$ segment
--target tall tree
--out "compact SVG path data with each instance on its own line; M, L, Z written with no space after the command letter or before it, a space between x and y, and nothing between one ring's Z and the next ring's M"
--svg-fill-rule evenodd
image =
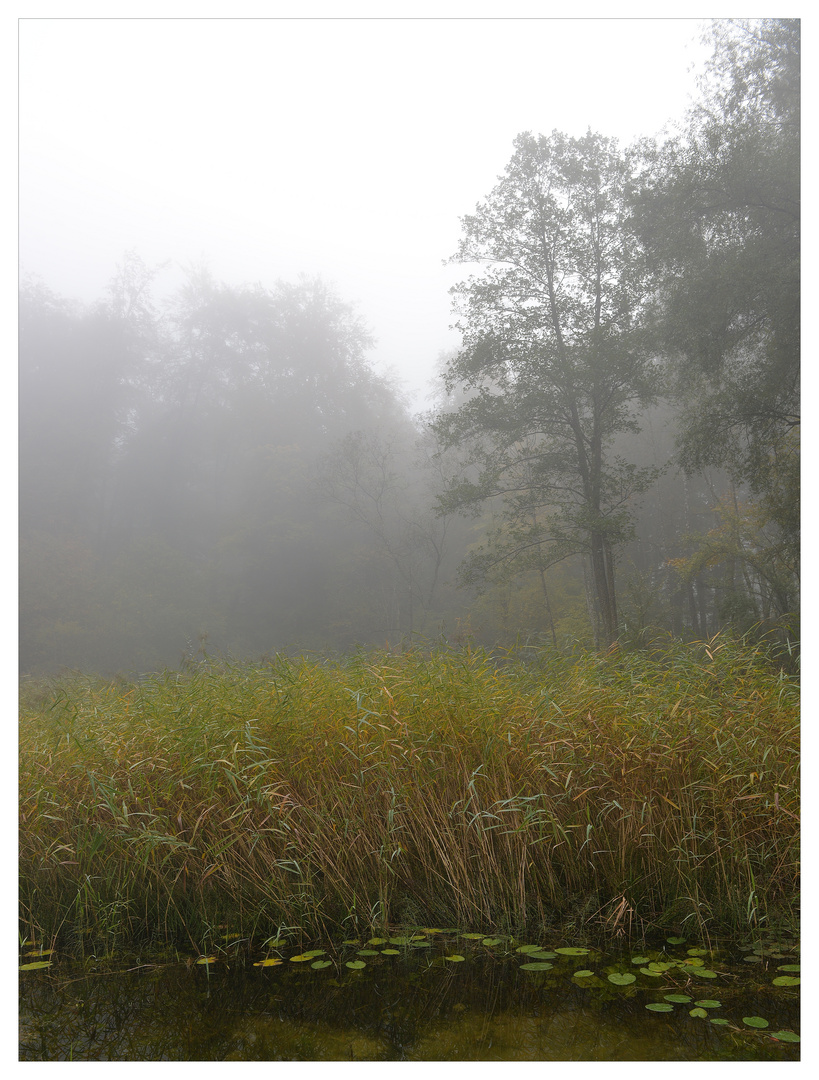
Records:
M798 557L799 515L800 209L800 20L716 20L709 29L714 52L701 82L702 98L689 116L685 132L658 148L646 145L650 164L638 203L641 231L658 274L657 321L683 409L680 446L682 463L691 471L712 465L726 468L736 482L746 484L766 503L794 562Z
M577 552L588 557L596 636L602 646L616 640L618 623L615 584L615 549L630 536L630 504L655 474L609 454L610 442L617 432L634 429L633 406L653 399L658 379L642 318L648 287L648 270L630 225L631 165L614 141L593 133L575 139L555 131L549 136L519 135L512 158L494 190L463 223L463 237L453 262L484 265L484 270L453 288L464 348L447 364L447 387L463 386L472 392L456 411L440 415L435 426L448 445L470 441L479 476L453 484L442 504L449 509L477 507L493 497L502 503L502 529L470 563L473 573L503 562L540 570Z

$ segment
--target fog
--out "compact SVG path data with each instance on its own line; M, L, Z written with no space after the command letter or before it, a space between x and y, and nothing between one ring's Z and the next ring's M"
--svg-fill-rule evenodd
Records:
M20 20L20 291L19 342L20 669L29 676L69 669L109 673L192 666L207 656L239 657L439 641L503 646L530 640L573 649L765 626L790 643L798 607L799 217L799 25L763 20L752 47L770 51L740 79L723 66L721 86L741 86L739 107L712 96L710 127L699 129L692 112L704 63L720 48L737 64L727 31L705 46L696 20L501 18L47 19ZM703 232L688 193L720 191Z
M149 266L167 263L156 289L171 292L181 281L180 267L204 261L219 279L234 285L320 275L358 308L377 340L372 356L380 370L395 369L418 405L423 405L437 355L455 345L448 290L463 270L442 264L455 252L462 217L492 188L520 131L584 133L588 127L627 141L656 133L682 116L696 87L691 66L707 54L698 41L700 23L690 19L83 19L37 18L20 22L20 259L23 272L36 275L59 294L90 301L100 296L126 251L135 250Z

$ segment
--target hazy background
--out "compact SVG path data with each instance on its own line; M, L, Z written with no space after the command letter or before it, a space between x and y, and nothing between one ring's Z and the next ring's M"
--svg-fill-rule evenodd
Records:
M158 294L182 282L180 267L203 261L227 284L292 280L300 273L320 274L358 308L378 341L372 358L380 371L395 369L420 408L439 353L454 346L448 288L464 270L442 264L456 250L461 217L490 191L520 131L584 133L588 127L625 141L652 135L683 115L695 88L692 65L705 59L697 19L405 18L371 19L23 18L19 25L19 245L22 273L37 275L58 294L89 302L100 296L126 250L134 249L149 265L170 261L155 285Z

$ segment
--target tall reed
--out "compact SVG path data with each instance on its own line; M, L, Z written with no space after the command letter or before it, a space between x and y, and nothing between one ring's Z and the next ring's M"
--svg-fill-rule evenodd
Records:
M550 927L648 931L660 927L723 934L798 917L798 687L757 652L718 638L703 647L671 643L657 655L571 656L525 649L503 656L441 648L394 655L362 652L340 661L276 658L266 663L212 663L130 684L75 677L21 697L20 870L23 932L98 942L187 935L198 943L217 931L269 936L282 926L299 928L306 937L394 924L442 924L541 932Z

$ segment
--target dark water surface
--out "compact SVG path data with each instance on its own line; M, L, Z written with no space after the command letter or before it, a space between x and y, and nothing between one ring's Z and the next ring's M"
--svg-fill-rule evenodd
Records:
M258 968L251 959L221 952L214 963L198 964L182 958L128 968L125 962L74 962L52 958L51 968L20 971L20 1061L135 1061L798 1061L800 1044L776 1040L776 1032L799 1032L799 987L773 986L782 965L798 963L798 955L767 950L749 963L738 953L704 952L699 964L717 977L702 977L686 966L686 946L665 946L613 956L599 952L552 958L549 970L523 970L529 960L507 939L493 946L452 936L431 935L407 945L389 943L327 946L324 955L293 963L297 948L267 950L281 964ZM663 1002L667 994L691 997L689 1003L672 1002L673 1012L650 1012L645 1005ZM642 974L646 960L678 963L659 975ZM743 1017L761 1017L770 1025L763 1031L746 1026ZM629 985L613 985L607 975L636 974ZM705 1017L688 1015L700 999L709 1002ZM367 964L357 971L347 967L347 961ZM446 955L463 955L464 961L444 960Z

